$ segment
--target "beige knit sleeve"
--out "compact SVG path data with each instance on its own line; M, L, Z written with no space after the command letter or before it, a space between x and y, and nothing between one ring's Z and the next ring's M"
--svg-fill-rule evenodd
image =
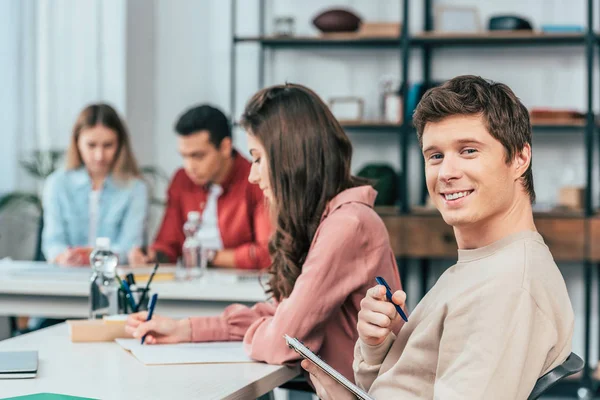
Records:
M371 386L377 377L382 363L390 349L396 338L397 337L391 332L382 343L376 346L371 346L358 339L355 345L353 368L354 370L356 384L365 391L369 391Z

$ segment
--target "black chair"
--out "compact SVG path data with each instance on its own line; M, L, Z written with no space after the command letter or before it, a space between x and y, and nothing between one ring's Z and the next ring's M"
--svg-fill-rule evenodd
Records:
M538 379L530 395L529 395L528 400L533 400L537 399L545 392L557 384L561 380L569 376L582 371L585 365L583 361L578 355L571 353L565 361L560 365L556 367Z

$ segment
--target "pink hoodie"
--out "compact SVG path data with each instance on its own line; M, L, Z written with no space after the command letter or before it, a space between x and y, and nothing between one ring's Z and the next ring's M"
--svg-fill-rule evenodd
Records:
M343 191L330 201L318 227L300 274L289 297L278 303L259 303L251 308L237 304L227 307L222 316L190 318L192 329L192 342L243 340L247 351L253 359L273 364L281 364L299 360L300 356L286 345L283 334L297 338L348 379L355 381L352 366L354 345L358 337L356 326L360 303L368 289L376 284L375 276L383 276L394 291L402 288L394 255L390 246L388 233L381 219L372 208L377 193L371 186L362 186Z

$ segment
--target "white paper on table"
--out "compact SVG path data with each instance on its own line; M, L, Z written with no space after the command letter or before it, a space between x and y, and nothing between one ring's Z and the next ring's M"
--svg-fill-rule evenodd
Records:
M164 344L160 345L141 345L139 339L116 339L114 340L126 350L131 352L139 361L146 365L185 364L216 363L237 363L254 362L245 352L243 348L243 342L219 342Z

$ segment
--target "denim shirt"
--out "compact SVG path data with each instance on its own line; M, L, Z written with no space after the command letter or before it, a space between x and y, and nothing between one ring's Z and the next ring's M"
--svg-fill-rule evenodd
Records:
M57 170L46 179L43 195L44 223L42 238L42 249L46 260L52 261L69 247L87 247L89 243L90 209L89 200L92 189L91 178L84 167L74 170ZM118 181L110 176L105 179L101 189L96 218L96 237L110 237L112 251L119 256L119 262L124 265L127 261L127 254L132 247L143 245L149 203L147 187L141 179L133 178L125 182Z

